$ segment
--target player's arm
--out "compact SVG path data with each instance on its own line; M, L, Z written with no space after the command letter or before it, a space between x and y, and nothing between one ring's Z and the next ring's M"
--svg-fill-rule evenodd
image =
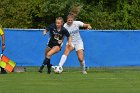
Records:
M5 46L5 37L4 32L0 27L0 34L2 38L2 49L4 52Z
M4 52L5 48L5 35L4 34L0 37L2 37L2 49Z
M88 29L92 29L91 25L89 24L85 24L84 22L83 27L84 27Z
M46 28L43 32L43 35L46 35L48 31Z
M84 23L80 21L75 21L78 25L80 27L84 27L88 29L92 29L91 25L89 24Z
M67 31L69 30L65 30L65 34L67 38L68 44L70 47L71 45L71 43L72 39L69 32Z
M68 41L68 45L71 46L71 42L72 40L70 35L68 38L67 36Z
M43 35L46 35L49 30L50 32L50 30L53 26L55 24L52 24L50 25L46 28L45 29L43 32Z

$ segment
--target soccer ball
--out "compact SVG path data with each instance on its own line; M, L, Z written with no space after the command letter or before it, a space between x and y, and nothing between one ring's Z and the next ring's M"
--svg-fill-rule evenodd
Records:
M58 74L62 73L63 69L62 66L57 66L54 68L54 72Z

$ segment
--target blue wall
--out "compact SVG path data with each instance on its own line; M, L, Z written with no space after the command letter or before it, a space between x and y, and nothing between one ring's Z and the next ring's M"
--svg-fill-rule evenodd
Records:
M85 48L85 60L87 65L96 67L101 66L140 66L140 32L138 31L97 31L93 30L95 31L82 31L80 32L84 42ZM15 61L19 66L40 66L44 58L44 54L45 50L48 40L49 36L43 36L42 31L43 30L27 30L9 29L5 29L6 41L6 49L4 53L6 55L11 59ZM73 51L69 56L66 63L65 62L65 66L79 66L79 63L75 51ZM62 54L63 54L66 42L66 38L62 49L59 53L58 53L53 56L52 57L51 62L53 65L57 65L60 59Z

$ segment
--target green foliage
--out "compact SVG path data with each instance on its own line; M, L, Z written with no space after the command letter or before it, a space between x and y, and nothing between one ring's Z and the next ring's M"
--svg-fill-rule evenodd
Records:
M63 17L66 22L66 17L71 10L72 10L74 6L81 6L80 12L77 17L77 20L80 20L86 23L90 23L92 25L93 29L140 29L140 9L139 4L140 6L140 0L0 0L0 23L4 26L2 27L13 28L42 28L54 22L56 17L61 16Z

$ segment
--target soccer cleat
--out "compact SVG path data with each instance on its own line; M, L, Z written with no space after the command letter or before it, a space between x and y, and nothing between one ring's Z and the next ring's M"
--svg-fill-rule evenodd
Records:
M50 66L54 69L58 66Z
M51 70L52 64L47 64L48 72L49 75L51 72Z
M38 72L42 73L42 70L38 70Z
M82 74L87 74L87 72L86 71L82 71Z
M44 67L44 65L42 65L38 71L38 72L42 73L42 71Z

